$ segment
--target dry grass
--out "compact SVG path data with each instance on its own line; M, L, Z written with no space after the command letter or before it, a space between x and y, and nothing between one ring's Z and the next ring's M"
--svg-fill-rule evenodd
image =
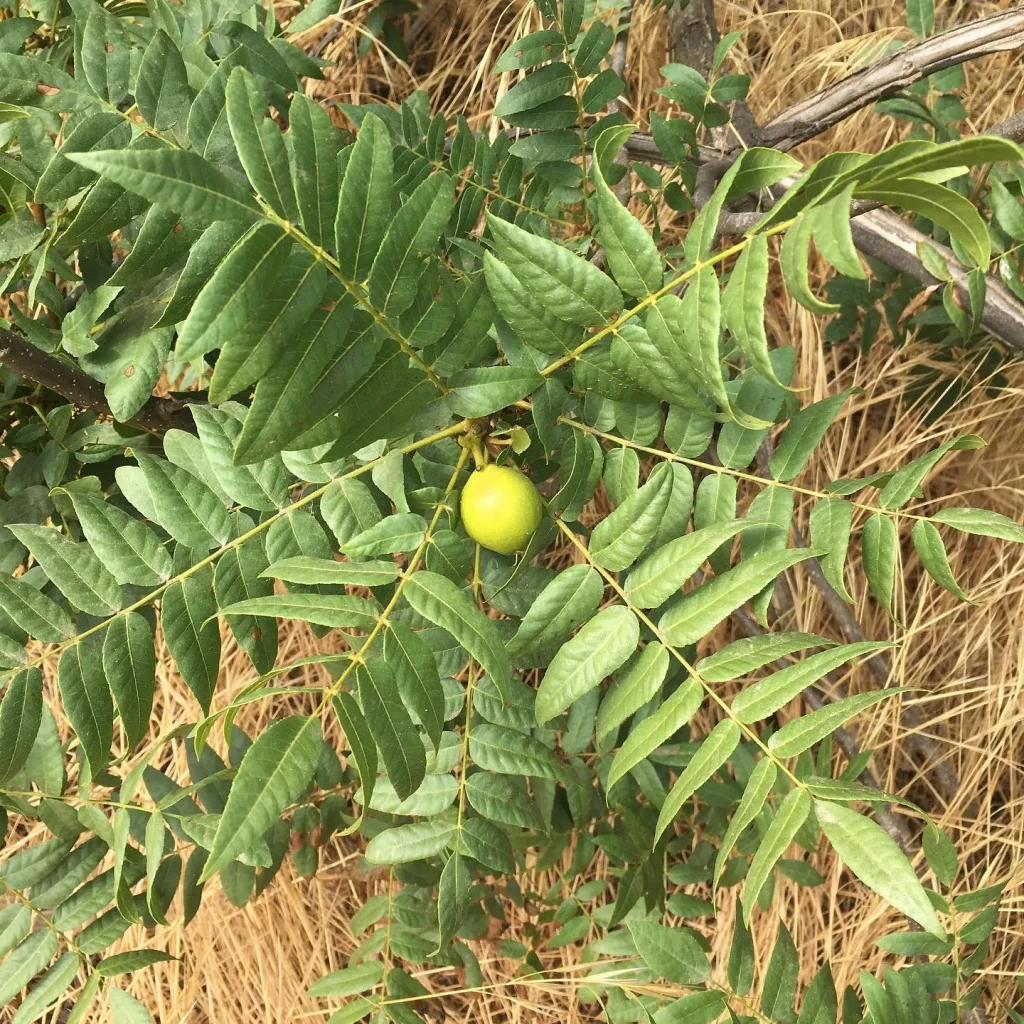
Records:
M904 586L898 597L899 629L868 599L858 565L847 574L857 599L856 613L868 637L900 639L894 683L918 688L912 702L960 779L960 788L947 806L932 786L929 765L910 766L904 756L906 734L896 702L879 705L858 720L859 744L875 751L874 768L885 786L923 802L957 840L973 886L1008 880L1008 894L984 974L992 1019L1000 1019L996 995L1012 1005L1021 998L1016 981L1024 955L1024 637L1024 550L991 539L953 538L949 558L976 606L963 605L923 577L906 536ZM361 870L358 841L348 838L325 847L318 876L304 881L286 867L265 895L244 909L233 908L211 884L199 916L186 931L178 923L150 937L133 928L118 946L124 950L147 944L166 948L181 960L142 972L126 985L162 1024L246 1024L327 1019L322 1005L304 995L313 979L342 965L356 944L349 917L385 880ZM767 317L777 344L794 344L806 401L854 384L863 388L799 482L812 489L832 478L894 468L924 445L963 432L978 432L991 443L985 452L958 454L928 480L924 507L972 502L1020 518L1024 453L1024 371L1011 372L1013 385L993 400L979 393L933 426L899 400L908 371L929 359L923 346L895 350L883 339L865 359L849 348L824 348L822 323L799 308L779 289ZM492 61L515 36L538 26L536 10L522 0L423 0L424 13L415 19L411 66L400 65L377 50L361 63L353 57L364 9L357 3L323 53L339 63L310 93L323 100L357 103L427 90L437 111L466 114L474 128L487 129L491 106L511 82L488 72ZM755 4L718 4L722 31L743 27L749 34L733 54L754 77L751 104L761 119L838 76L872 45L908 35L900 23L903 5L867 0L809 0L800 4L766 0ZM901 919L845 873L830 850L811 859L827 881L813 890L779 879L773 913L756 915L754 934L762 972L774 937L776 916L786 921L801 952L805 982L819 962L829 960L839 987L854 982L859 968L879 965L878 936L902 928ZM543 983L512 982L513 964L499 959L496 939L474 943L484 971L485 990L440 999L438 1019L461 1021L574 1021L587 1019L575 1002L579 955L572 947L545 955L551 973ZM965 102L975 131L1014 112L1024 89L1016 56L1002 54L968 66ZM633 22L628 76L635 110L657 106L658 67L667 59L665 15L644 5ZM808 161L836 148L880 149L895 137L891 123L867 111L801 149ZM166 658L161 661L154 736L197 714L195 705ZM815 589L798 575L795 616L783 625L840 635ZM718 963L725 964L731 932L733 893L720 894L721 916L707 930ZM247 660L233 648L223 667L217 699L222 702L252 677ZM281 661L314 652L318 643L305 629L282 630ZM1008 5L959 2L944 9L947 25ZM252 730L285 709L258 704L239 717ZM461 979L450 971L422 976L433 991L457 990ZM528 919L511 904L506 938L519 938ZM854 689L871 687L870 675L862 668L845 679ZM519 882L541 891L555 879L528 873ZM299 40L311 47L325 35L325 24ZM166 769L185 775L184 755ZM556 550L551 557L571 562L571 552ZM810 498L799 503L805 527ZM322 681L311 667L308 682Z

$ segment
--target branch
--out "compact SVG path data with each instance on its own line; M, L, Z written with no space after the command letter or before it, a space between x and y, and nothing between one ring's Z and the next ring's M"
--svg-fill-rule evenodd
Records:
M878 62L857 70L838 82L783 110L758 130L758 144L787 150L821 133L868 105L939 71L988 54L1024 47L1024 8L1019 6L949 30L890 55Z
M72 364L40 350L12 331L0 327L0 365L5 365L20 375L60 395L76 406L97 411L113 418L101 384ZM177 401L153 396L128 423L155 434L161 434L172 427L195 433L195 427L186 405Z

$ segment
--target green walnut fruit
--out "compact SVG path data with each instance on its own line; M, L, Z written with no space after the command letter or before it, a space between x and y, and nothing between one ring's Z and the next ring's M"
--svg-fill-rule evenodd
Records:
M508 554L523 550L541 522L544 510L542 498L533 483L517 469L490 464L473 472L462 492L460 505L462 521L470 538L482 546L499 553Z

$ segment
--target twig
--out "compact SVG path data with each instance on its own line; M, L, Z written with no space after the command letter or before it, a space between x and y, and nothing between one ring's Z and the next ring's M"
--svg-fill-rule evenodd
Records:
M113 417L102 385L72 364L40 350L12 331L0 327L0 364L8 366L20 375L60 395L76 406L94 410ZM179 402L154 396L127 422L143 430L158 434L174 427L195 433L195 426L186 406Z
M982 56L1024 46L1024 8L1018 6L946 31L888 56L847 76L838 82L783 110L758 130L758 143L786 151L820 134L864 107L939 71Z

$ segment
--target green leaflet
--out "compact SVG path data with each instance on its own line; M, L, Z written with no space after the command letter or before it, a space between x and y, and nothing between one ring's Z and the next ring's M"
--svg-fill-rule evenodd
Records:
M397 579L401 570L394 561L372 560L360 562L341 562L329 559L298 555L285 558L275 562L261 572L260 576L294 583L315 584L352 585L371 587L387 584Z
M240 221L216 221L203 231L198 240L193 244L164 311L154 326L168 326L177 324L186 318L195 299L228 254L247 233L247 225Z
M352 388L343 393L343 398L338 405L338 384L331 367L321 383L329 391L326 396L315 393L309 401L319 407L322 399L327 410L316 424L288 446L298 448L330 441L334 443L328 454L329 459L340 459L383 437L399 435L422 409L439 396L436 387L417 366L410 366L408 356L396 346L390 344L380 348L369 368ZM334 366L346 371L344 359L339 359Z
M389 226L370 269L368 283L369 298L375 308L390 317L398 316L412 305L415 300L418 282L423 270L422 255L434 250L449 218L454 197L454 181L447 173L437 172L421 183L395 215L390 218ZM342 204L345 199L345 188L343 183Z
M372 798L364 800L365 794L357 790L355 800L378 812L405 816L432 817L443 812L454 803L458 795L458 783L454 776L447 774L427 774L414 792L404 799L400 798L389 778L378 778L373 788Z
M737 260L722 295L722 312L729 331L752 367L773 383L783 386L777 377L770 358L764 319L769 267L768 240L766 234L752 236Z
M787 482L797 476L802 469L849 396L854 392L852 388L801 409L793 416L781 437L771 460L770 469L774 479Z
M316 102L301 92L295 92L288 113L289 130L285 138L288 148L293 183L302 225L306 234L314 243L324 246L331 243L338 204L339 187L334 127L327 112Z
M751 774L739 804L732 816L716 857L713 876L713 884L716 889L731 852L742 833L754 820L760 812L773 788L777 775L776 763L769 757L762 757Z
M480 611L466 593L448 579L436 573L424 570L415 573L408 580L403 594L415 611L450 633L471 655L491 678L504 699L508 698L509 661L495 624Z
M414 513L397 513L386 517L365 530L346 540L342 545L343 552L350 557L364 557L401 552L414 551L422 542L428 525L423 517Z
M96 965L96 969L101 977L113 977L128 973L132 973L152 964L178 960L174 956L164 951L153 949L138 949L117 954L106 958Z
M276 511L288 503L288 476L280 459L275 458L240 466L234 463L234 452L244 425L234 413L244 417L246 411L231 402L219 408L201 404L192 405L191 410L206 455L219 485L232 501L248 508L263 511Z
M600 575L593 568L581 564L564 569L542 590L521 620L518 630L507 645L508 654L513 658L529 650L543 650L558 642L580 624L591 618L598 608L604 589Z
M695 531L701 531L714 524L726 523L737 518L737 479L733 476L725 474L708 474L699 484L696 490L694 502L693 519ZM728 569L731 561L731 552L733 545L727 540L708 556L711 567L716 575L721 575Z
M378 252L391 216L392 196L392 147L387 128L377 115L370 113L362 121L356 142L350 153L341 184L334 231L335 245L340 272L353 281L363 281L367 276Z
M110 695L104 675L100 650L98 646L83 640L61 653L58 668L58 679L63 706L84 751L94 775L106 765L113 737L113 710Z
M897 845L877 823L840 804L816 801L814 805L820 826L844 863L864 884L920 925L928 932L939 937L945 935L925 892L912 867Z
M448 860L442 871L438 886L437 914L438 918L439 944L443 947L451 940L464 916L468 907L471 888L472 876L464 859L457 850Z
M661 745L671 738L680 728L690 720L699 708L703 698L703 690L695 680L688 679L651 715L635 725L613 760L608 772L606 790L610 791L614 784Z
M413 630L399 623L390 622L384 635L383 656L385 662L394 672L396 683L406 705L411 709L437 749L443 732L445 716L445 694L439 677L435 656L428 644Z
M884 508L897 508L902 506L913 497L929 472L946 454L952 451L980 449L985 446L984 440L976 435L961 435L951 439L932 451L915 459L906 466L894 473L882 489L879 499L880 506Z
M558 780L562 778L563 770L550 749L534 737L500 726L489 724L475 726L471 731L469 745L471 758L477 766L488 771L512 775L528 775L540 778Z
M371 732L355 698L350 693L340 692L332 698L332 704L336 715L344 731L358 773L365 804L369 804L372 799L375 786L378 760L376 746ZM362 820L361 814L356 824L360 824Z
M932 578L942 587L964 601L970 601L957 582L950 567L940 532L932 523L925 520L919 520L913 525L912 536L914 546L923 566Z
M707 634L737 608L756 594L788 568L807 558L816 556L819 552L813 549L788 549L781 552L768 551L754 556L679 599L662 616L658 625L668 642L676 646L683 646L696 641Z
M135 494L129 498L141 512L158 522L183 546L206 552L225 543L232 537L230 518L220 499L202 481L187 471L165 460L139 452L136 457L152 501L152 507L140 508Z
M51 960L56 953L58 944L57 935L46 927L32 933L15 948L0 965L0 1004L7 1005Z
M22 940L29 932L32 920L32 914L29 908L21 904L12 903L0 910L0 957L4 956Z
M120 609L122 602L121 590L116 580L88 545L76 543L55 528L23 524L7 527L29 550L49 578L73 606L96 616L107 617Z
M80 964L78 956L72 952L66 952L44 973L26 996L12 1019L12 1024L26 1024L41 1017L48 1008L57 1002L71 985L77 975Z
M567 709L574 701L599 684L601 680L621 666L637 647L640 634L639 622L631 610L621 605L613 605L601 611L583 627L577 635L560 649L547 669L537 693L535 709L538 724L543 725Z
M74 845L74 839L53 838L23 849L0 862L0 878L9 888L26 889L37 884L46 878L63 863L68 853Z
M146 732L153 700L155 685L155 661L153 632L148 620L135 612L115 618L107 628L103 639L102 658L103 670L116 702L129 747L134 747Z
M18 578L0 574L0 608L29 636L47 643L60 643L76 635L74 624L64 609L31 585Z
M244 615L301 619L312 624L333 628L353 627L363 629L373 628L379 613L379 608L375 601L346 594L303 593L275 594L240 601L219 610L220 614L226 617Z
M184 324L179 329L175 352L182 361L194 361L212 349L218 349L230 339L238 337L248 338L252 329L250 321L273 287L286 255L292 248L292 241L275 224L262 223L255 226L209 269L189 308ZM208 241L211 256L218 255L223 243L215 237ZM189 272L187 264L183 276Z
M986 509L964 508L953 507L941 510L931 517L933 522L941 523L964 533L994 537L1018 543L1024 543L1024 527L1007 517Z
M556 61L533 72L511 88L494 108L494 116L508 121L512 116L533 110L561 97L572 88L573 80L572 72L568 65L561 61Z
M336 998L358 994L374 988L383 977L384 965L376 960L335 971L317 980L308 990L310 995L319 998Z
M720 341L721 325L721 299L718 277L712 266L702 266L690 279L679 310L682 330L683 357L693 368L699 376L702 392L710 395L719 407L733 415L721 365Z
M727 1009L727 998L725 993L715 990L702 990L682 997L666 1005L651 1019L660 1024L714 1024Z
M426 757L424 747L406 709L392 669L380 658L371 656L358 669L356 675L360 702L367 724L382 757L388 776L399 798L404 800L416 791L423 780L426 769Z
M730 718L718 723L702 742L673 787L660 811L655 831L656 842L673 821L688 798L722 766L736 748L741 734L740 726Z
M277 270L272 286L266 292L256 293L248 283L244 292L248 301L244 308L244 323L236 332L220 336L220 351L209 387L210 400L218 403L254 383L273 367L281 350L291 343L296 332L303 328L326 289L328 273L322 261L301 247L292 247ZM203 346L210 344L210 331L203 336ZM220 297L216 293L210 297L213 301ZM234 298L234 293L223 298Z
M68 200L97 177L94 173L68 159L71 153L101 148L107 145L114 149L125 147L131 141L131 127L119 114L104 111L77 118L72 129L67 135L63 144L50 159L35 185L35 201L52 205Z
M631 495L596 526L591 536L589 550L596 563L612 571L621 571L630 566L654 537L663 517L672 490L672 475L667 464L661 463L652 472L644 485Z
M607 738L624 721L654 697L661 687L668 672L670 657L666 648L655 642L647 645L640 653L616 678L608 689L598 709L595 726L598 746L603 747Z
M491 251L484 253L484 275L489 293L502 317L519 337L547 355L559 357L571 352L584 338L583 328L559 318L549 311L506 265L497 259Z
M782 1021L786 1024L794 1024L796 1017L792 1007L796 996L799 970L799 958L790 933L784 924L780 924L777 936L763 981L760 1002L761 1010L772 1020Z
M96 94L116 108L124 99L129 92L130 58L130 43L128 35L120 20L101 7L93 6L85 18L82 30L82 41L76 56L80 56L79 72Z
M0 786L19 772L29 757L40 727L42 711L42 677L38 668L32 668L17 673L8 684L0 705Z
M866 275L862 267L852 237L850 210L856 185L851 182L844 190L826 202L816 207L806 215L813 221L814 241L819 251L841 274L856 279L864 279Z
M856 657L891 647L890 643L865 641L857 643L841 645L806 658L801 661L780 670L746 687L733 699L732 710L738 721L748 723L759 721L778 710L798 695L805 688L827 673Z
M244 465L272 457L288 446L306 427L334 409L340 397L369 369L380 347L380 338L349 335L355 300L343 294L339 283L329 279L323 298L286 346L278 351L273 366L257 383L256 391L233 452L233 464Z
M844 571L853 515L853 506L842 498L831 497L818 500L810 512L810 539L813 546L826 552L820 559L821 568L828 582L845 601L853 602L845 586Z
M722 682L738 678L781 658L809 647L832 646L837 642L810 633L792 632L784 632L775 634L763 634L735 641L714 654L700 660L696 664L697 671L706 682Z
M261 88L249 72L241 65L231 71L225 90L225 111L236 150L249 180L258 194L280 215L293 223L299 220L298 209L283 137L276 124L265 117L266 101Z
M555 242L538 236L488 214L488 225L502 259L514 275L549 312L560 319L585 326L602 326L622 310L622 296L615 284L596 267Z
M760 893L778 860L788 847L812 810L812 798L802 789L793 789L788 793L778 809L759 846L748 871L742 897L744 923L749 925L751 914Z
M110 989L107 996L114 1018L115 1024L153 1024L153 1019L149 1012L140 1002L123 990L115 987Z
M711 554L738 533L759 525L756 521L731 519L709 525L669 542L658 549L637 565L628 576L625 589L630 601L642 608L658 607L676 593L685 581L691 577Z
M214 591L218 607L222 608L239 602L272 594L273 584L259 575L267 566L263 536L256 536L222 553L216 564L214 574ZM228 624L237 642L249 657L258 672L265 673L272 668L277 652L277 628L273 618L250 616L233 616L228 619ZM237 512L233 517L237 536L242 536L254 527L252 521L245 513Z
M876 513L866 520L862 529L862 548L863 566L873 595L886 610L893 616L892 602L894 589L894 581L899 551L898 536L896 526L889 517L881 513Z
M386 830L373 837L368 844L365 853L367 861L372 864L387 865L406 863L435 856L447 847L456 831L454 823L443 818L403 825Z
M598 158L591 165L597 193L598 210L600 216L599 239L604 248L609 268L617 283L627 294L640 298L658 290L662 284L663 277L661 257L649 233L618 199L605 182Z
M103 287L110 288L146 281L180 260L188 252L192 239L192 231L187 231L176 213L159 206L152 206L146 212L130 253L119 265ZM153 346L160 359L155 373L148 367L144 376L148 383L140 385L133 381L126 381L139 390L148 389L147 399L163 367L171 337L166 331L146 331L140 338L149 338L156 342ZM109 401L111 391L118 394L124 384L108 377L105 390ZM133 413L119 413L118 418L123 420ZM136 410L141 407L145 399L137 399ZM133 354L139 351L138 343L131 346Z
M471 775L466 782L465 789L470 805L478 813L491 820L501 824L538 831L544 830L544 823L539 810L526 792L521 780L509 775L489 774L485 772L478 772Z
M553 512L560 513L563 520L569 522L577 520L583 508L593 495L600 477L603 461L603 453L597 439L574 429L560 447L557 454L559 469L560 488L547 504Z
M607 493L614 506L619 505L639 488L640 461L636 451L630 448L621 447L612 449L606 453L602 478Z
M797 219L784 235L780 253L780 263L786 285L794 300L804 308L815 314L823 315L839 311L840 305L820 300L811 290L808 265L810 253L810 245L816 221L809 213Z
M135 100L141 114L148 124L158 131L164 132L182 123L186 117L193 97L188 83L186 66L178 48L168 34L162 29L157 29L141 57L135 89Z
M193 217L202 222L226 219L252 219L259 215L259 206L251 195L227 178L209 162L193 152L160 148L134 151L110 150L71 154L68 158L152 202L164 205L180 214Z
M103 499L79 491L62 489L61 493L70 498L87 540L101 561L119 583L156 586L171 576L171 558L154 533L143 523Z
M511 845L507 836L500 828L484 818L476 817L464 820L458 837L456 841L463 852L494 872L502 874L515 874L516 864Z
M628 923L629 932L638 952L646 964L658 978L684 985L701 985L711 977L711 966L703 949L692 931L682 927L668 927L644 920L633 920Z
M208 713L219 670L221 644L219 628L215 619L217 608L208 582L193 576L171 586L164 594L161 603L161 625L165 641L184 680L203 708L204 713Z
M319 721L314 717L292 716L274 722L258 737L242 758L206 864L199 879L204 882L246 849L274 823L286 807L298 798L306 786L320 757L322 739Z
M890 688L882 690L855 695L825 706L786 724L770 737L768 746L780 759L796 756L830 734L837 728L867 708L898 693L906 692L908 688Z
M494 366L464 369L454 374L447 381L451 390L447 397L448 404L455 415L467 417L483 417L503 409L531 393L543 384L544 380L536 370L527 367L509 366Z

